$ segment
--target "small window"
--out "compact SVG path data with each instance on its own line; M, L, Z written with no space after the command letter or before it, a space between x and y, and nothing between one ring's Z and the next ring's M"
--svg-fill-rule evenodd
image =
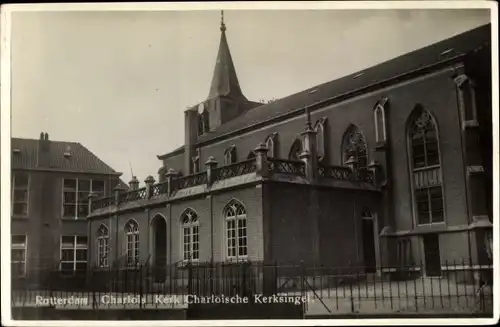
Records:
M197 213L191 209L186 209L181 216L181 229L183 240L183 261L195 261L199 260L199 222Z
M195 156L197 157L193 157L192 160L191 173L194 174L199 173L200 171L200 161L199 156Z
M314 130L315 128L316 134L316 144L317 154L318 158L320 161L324 159L326 154L325 141L325 128L326 118L321 118L316 124Z
M25 217L28 215L29 191L29 177L28 173L21 172L17 172L12 175L12 216Z
M13 278L19 277L23 277L26 275L27 243L27 235L12 235L11 252L11 273Z
M290 150L289 157L290 160L294 160L296 161L300 160L300 156L303 151L302 143L300 139L296 139L292 145Z
M109 261L108 262L109 246L109 229L103 224L101 224L98 230L97 235L97 265L102 268L104 267L108 267Z
M86 270L87 264L87 236L78 236L72 235L70 236L61 236L60 263L60 271L68 273L72 273L76 271L82 271Z
M357 166L359 170L367 169L368 164L367 145L364 136L360 130L355 126L351 125L344 134L342 146L342 150L343 164L348 161L351 157L357 162Z
M226 256L229 261L246 259L248 254L247 239L247 217L245 208L239 201L233 200L227 204L224 210L224 215L226 223Z

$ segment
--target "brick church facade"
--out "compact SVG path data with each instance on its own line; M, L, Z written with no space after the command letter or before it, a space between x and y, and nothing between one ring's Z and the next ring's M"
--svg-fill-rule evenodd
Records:
M116 188L113 196L90 199L89 235L89 265L97 267L151 265L156 266L177 265L189 262L230 262L243 260L285 264L302 262L310 266L340 266L357 265L373 272L382 267L423 263L425 275L439 275L444 262L465 261L477 264L487 263L492 223L492 154L490 26L483 26L364 70L266 104L250 101L242 93L226 37L226 27L222 21L220 43L212 82L207 100L185 111L185 143L183 147L157 157L162 163L157 179L147 176L144 187L139 189L136 177L130 182L131 192Z

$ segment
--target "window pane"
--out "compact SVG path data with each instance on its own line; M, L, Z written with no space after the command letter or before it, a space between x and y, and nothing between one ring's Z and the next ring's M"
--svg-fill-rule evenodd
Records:
M27 215L27 204L23 203L14 203L13 206L13 214L16 215L24 216Z
M23 262L12 262L11 265L11 271L12 277L17 277L24 276L25 274L25 263Z
M15 176L15 188L25 188L28 186L28 182L29 178L28 179L28 174L24 173L16 173Z
M419 224L425 224L430 222L429 211L429 206L428 189L420 189L415 192L416 199L417 213L418 220Z
M426 144L427 152L427 164L428 166L439 165L439 155L437 142L433 140L434 141L429 142Z
M86 261L87 259L87 250L85 249L77 249L76 252L76 260L79 261Z
M23 245L23 247L26 242L26 235L12 235L11 240L12 238L12 244Z
M27 190L15 190L14 193L14 197L13 201L16 202L27 202L28 198L28 194Z
M104 189L105 185L104 181L100 180L92 180L92 191L98 193L104 193Z
M76 239L77 237L76 243L79 245L83 245L87 246L87 242L88 240L87 236L77 236Z
M64 205L63 208L63 216L66 217L75 217L76 215L76 205Z
M88 200L89 192L78 192L78 203L81 204L88 203Z
M61 260L64 261L69 261L73 262L74 260L74 250L70 249L63 249L61 252Z
M64 188L68 190L72 190L76 191L76 179L64 179Z
M64 203L67 204L72 204L76 203L76 192L71 192L72 191L68 192L64 192Z
M74 236L62 236L61 241L63 247L68 247L73 248L74 246L74 242L75 240Z
M78 205L78 217L83 218L88 216L88 205L86 204L81 204L83 205Z
M90 180L79 179L78 182L78 191L81 192L90 192Z
M25 261L25 250L23 249L12 249L11 252L11 261Z

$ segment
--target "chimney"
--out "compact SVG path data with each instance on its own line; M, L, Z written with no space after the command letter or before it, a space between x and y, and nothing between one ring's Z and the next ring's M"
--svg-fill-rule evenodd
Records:
M137 176L133 176L131 180L130 179L129 184L131 191L136 190L139 188L139 180L135 177Z
M50 165L50 142L48 136L48 134L43 132L40 134L40 138L38 142L37 165L39 167L49 167Z

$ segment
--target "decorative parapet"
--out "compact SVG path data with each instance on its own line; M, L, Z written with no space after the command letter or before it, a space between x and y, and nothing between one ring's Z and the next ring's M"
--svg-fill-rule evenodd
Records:
M181 177L171 168L167 173L167 181L156 183L152 176L148 176L145 181L146 187L126 192L122 190L116 190L114 196L97 199L91 199L90 211L94 212L109 207L116 207L111 211L126 209L131 206L149 204L156 204L173 199L212 191L244 184L253 183L270 178L277 181L306 183L306 164L302 161L272 158L265 156L261 156L261 164L265 171L259 171L258 157L233 164L220 167L216 167L216 161L212 158L207 161L207 171ZM329 180L342 181L343 185L335 185L326 183L332 187L342 187L375 190L373 171L369 169L353 169L349 167L320 165L317 170L318 177L324 179L313 182L323 184Z
M215 182L234 177L252 173L256 172L256 163L255 158L229 165L217 168L212 171L213 177L213 182Z
M353 170L349 167L339 166L332 166L320 165L318 168L318 173L320 177L330 178L347 181L359 182L374 183L373 173L370 169L362 168Z
M305 166L304 162L300 161L290 160L284 159L268 158L268 167L271 174L281 173L282 174L289 174L294 175L305 176Z

